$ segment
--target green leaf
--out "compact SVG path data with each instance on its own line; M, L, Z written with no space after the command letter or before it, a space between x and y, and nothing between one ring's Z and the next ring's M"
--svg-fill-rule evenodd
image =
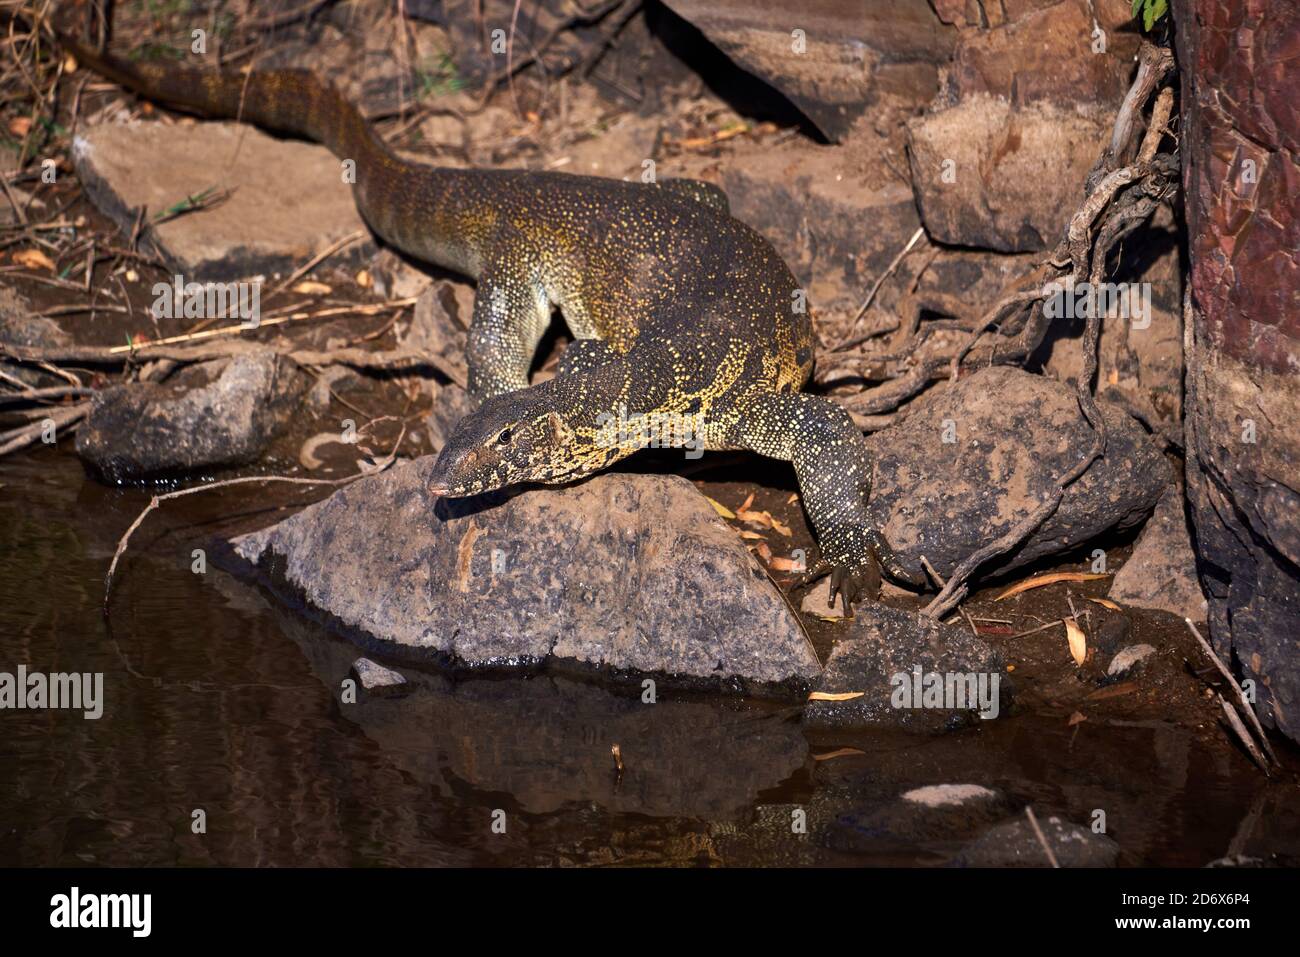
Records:
M1152 7L1148 6L1143 10L1144 28L1148 33L1151 30L1155 19Z
M1133 0L1131 10L1131 15L1136 18L1141 7L1143 6L1144 0Z

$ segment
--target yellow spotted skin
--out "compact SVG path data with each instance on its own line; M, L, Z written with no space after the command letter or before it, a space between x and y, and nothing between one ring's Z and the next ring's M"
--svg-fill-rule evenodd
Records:
M466 350L470 389L481 405L461 422L434 466L434 482L447 495L471 495L522 482L564 483L605 468L640 447L608 430L612 416L651 417L673 444L688 437L705 449L747 449L792 463L833 584L851 601L879 585L878 561L895 577L907 579L866 517L872 467L863 438L843 409L830 400L800 392L812 371L814 336L795 278L768 241L728 213L724 194L712 185L687 179L645 184L545 172L434 168L395 157L337 90L304 71L222 73L131 62L97 52L60 27L61 41L86 65L152 99L210 116L233 117L316 140L355 165L355 198L362 216L385 241L415 257L469 275L479 284ZM554 380L530 386L527 372L556 306L575 337Z

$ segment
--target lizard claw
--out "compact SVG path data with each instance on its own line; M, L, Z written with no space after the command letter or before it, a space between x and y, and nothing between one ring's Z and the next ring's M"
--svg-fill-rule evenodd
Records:
M827 607L834 608L837 595L842 596L844 608L848 617L852 617L854 604L864 599L875 601L879 596L881 581L880 568L873 555L869 555L866 562L854 565L835 563L823 558L794 582L793 589L798 589L829 575L830 581Z

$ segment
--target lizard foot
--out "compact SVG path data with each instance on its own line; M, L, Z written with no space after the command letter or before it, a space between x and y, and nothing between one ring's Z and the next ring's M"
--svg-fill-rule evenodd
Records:
M828 607L834 608L837 595L843 596L844 607L848 617L852 617L854 604L862 600L876 600L879 595L881 583L880 567L873 556L868 556L867 561L854 564L832 562L824 558L797 579L793 587L801 588L829 575L830 581Z

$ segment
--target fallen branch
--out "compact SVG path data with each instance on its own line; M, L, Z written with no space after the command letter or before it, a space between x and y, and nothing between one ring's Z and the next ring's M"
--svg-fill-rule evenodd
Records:
M131 537L150 513L159 507L162 502L218 488L244 484L268 482L316 486L343 486L366 476L377 474L391 466L404 439L406 428L404 423L401 432L392 450L371 469L338 479L314 479L275 475L242 477L224 480L153 496L150 502L132 523L119 541L104 580L104 601L103 612L106 618L109 616L112 585L118 564L127 547Z
M1231 672L1218 656L1190 619L1184 618L1185 622L1203 650L1237 694L1237 700L1250 721L1265 751L1274 763L1280 763L1267 738L1253 708L1248 701L1244 691Z

